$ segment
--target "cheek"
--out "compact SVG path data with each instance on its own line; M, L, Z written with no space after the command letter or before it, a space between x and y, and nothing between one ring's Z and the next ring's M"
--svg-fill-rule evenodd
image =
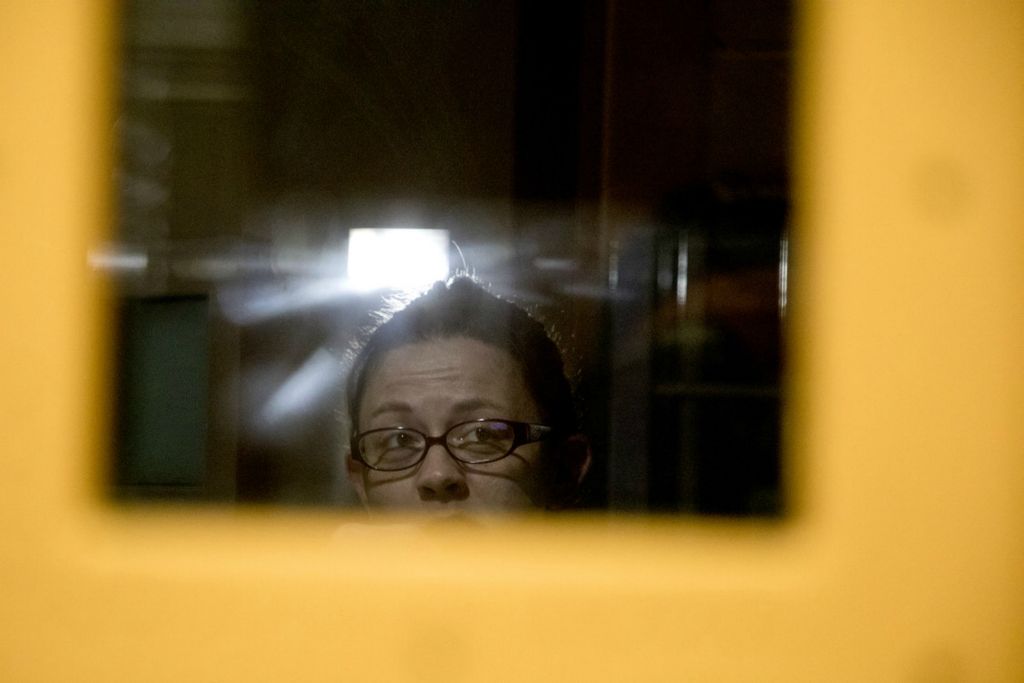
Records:
M532 483L522 478L517 478L489 475L471 474L466 478L470 491L470 503L475 507L493 510L523 510L542 505L542 501L538 496Z
M488 470L480 469L470 473L470 482L471 492L482 497L507 497L524 498L541 507L545 502L547 473L539 451L532 447L528 453L524 448L519 457L513 455L496 463Z
M470 497L463 503L471 507L485 509L523 510L546 506L548 494L547 482L550 474L548 465L550 461L537 445L527 445L508 457L492 464L466 468L463 472ZM364 490L370 505L380 507L397 507L414 506L423 503L417 487L416 468L399 472L382 472L367 470L363 473Z
M417 498L414 480L414 470L387 473L368 470L363 476L364 488L369 502L379 504L393 504L414 502Z

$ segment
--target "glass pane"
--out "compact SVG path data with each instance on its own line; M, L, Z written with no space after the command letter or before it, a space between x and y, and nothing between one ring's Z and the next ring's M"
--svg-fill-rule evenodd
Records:
M345 461L352 430L346 417L345 384L367 331L434 281L465 272L541 321L561 348L592 460L575 505L580 508L772 516L784 511L779 444L789 253L787 226L791 7L785 0L714 0L704 3L545 3L529 0L357 3L130 0L124 3L118 162L119 218L114 240L91 259L115 278L119 294L117 446L112 458L112 490L117 497L361 506Z

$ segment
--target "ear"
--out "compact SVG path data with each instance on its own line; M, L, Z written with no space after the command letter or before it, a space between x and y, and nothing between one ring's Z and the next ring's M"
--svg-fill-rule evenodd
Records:
M567 438L565 445L566 464L570 480L578 488L591 467L592 455L588 440L580 433Z
M369 508L365 487L364 474L364 468L363 464L353 458L350 450L347 449L345 455L346 470L349 481L356 493L364 508Z
M548 509L563 509L571 506L578 499L580 485L591 467L592 455L588 440L581 433L569 437L563 442L559 469L556 475L554 489L548 505Z

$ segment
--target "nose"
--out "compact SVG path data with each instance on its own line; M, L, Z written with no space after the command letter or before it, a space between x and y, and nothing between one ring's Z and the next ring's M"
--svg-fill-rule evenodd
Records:
M466 499L469 494L468 486L462 469L459 464L446 450L441 444L434 444L428 451L418 469L415 481L420 498L425 501L447 502Z

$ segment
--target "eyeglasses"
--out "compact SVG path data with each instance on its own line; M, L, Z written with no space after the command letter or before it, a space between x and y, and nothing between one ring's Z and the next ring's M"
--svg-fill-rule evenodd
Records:
M551 435L554 429L550 426L499 419L480 419L456 424L439 436L429 436L417 430L401 427L374 429L355 435L351 441L352 456L370 468L379 471L396 471L410 468L419 464L433 445L441 444L455 460L467 464L482 464L497 461L511 454L519 446L539 441Z

